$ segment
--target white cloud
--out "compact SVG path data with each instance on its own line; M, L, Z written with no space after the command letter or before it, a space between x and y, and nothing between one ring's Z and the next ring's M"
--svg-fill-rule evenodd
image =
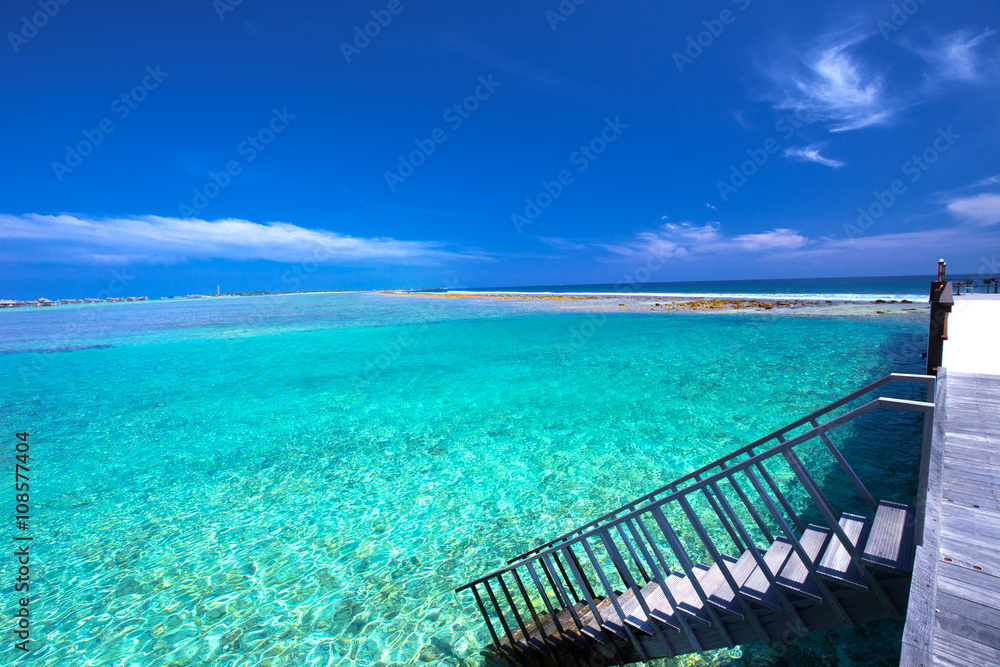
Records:
M849 52L858 40L849 39L821 48L806 56L803 63L804 68L771 72L781 91L776 103L779 108L795 110L811 118L830 123L832 132L846 131L887 123L895 111L886 98L884 76L869 71Z
M151 216L138 216L96 219L72 215L0 215L0 227L6 240L28 242L38 249L34 260L64 263L168 263L191 259L267 260L278 262L314 262L325 264L374 262L416 265L467 259L490 259L482 253L449 250L444 243L425 241L405 241L385 237L365 238L348 236L321 229L310 229L282 222L258 223L236 219L212 221Z
M1000 241L1000 234L995 230L984 230L976 237L976 244L970 245L968 229L944 227L919 231L872 234L851 238L843 236L818 238L805 248L777 255L776 259L791 264L814 265L819 262L828 265L841 264L845 266L868 266L866 270L886 272L909 270L914 266L924 266L929 271L941 256L959 259L971 270L973 263L980 260L979 247L995 247Z
M934 77L942 80L975 81L980 79L983 71L983 56L975 51L983 42L995 33L988 28L975 35L971 30L961 30L941 37L929 48L921 48L913 47L915 51L931 65Z
M807 243L808 239L795 230L780 228L761 233L740 235L733 238L734 247L744 252L766 252L792 250L801 247Z
M784 156L789 159L801 161L813 162L834 168L840 168L846 164L841 161L825 157L820 152L822 144L813 144L808 146L795 148L789 148L784 151Z
M797 249L809 241L796 230L780 228L758 233L728 236L723 233L718 223L710 223L700 226L689 223L668 223L655 230L637 233L632 240L620 243L597 243L593 245L621 257L634 257L648 255L663 257L678 257L715 254L764 253Z
M982 193L977 195L953 199L946 204L948 211L964 221L980 227L991 226L1000 222L1000 194L990 193Z

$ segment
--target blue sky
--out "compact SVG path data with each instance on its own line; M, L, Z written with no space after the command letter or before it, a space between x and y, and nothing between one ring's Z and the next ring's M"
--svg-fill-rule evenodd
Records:
M989 1L804 3L746 0L687 3L545 1L475 3L411 0L330 3L215 0L116 3L73 0L12 0L3 6L4 159L0 167L0 298L89 296L126 275L126 294L158 295L229 290L615 283L651 266L651 280L929 274L941 255L953 271L996 273L1000 246L1000 7Z

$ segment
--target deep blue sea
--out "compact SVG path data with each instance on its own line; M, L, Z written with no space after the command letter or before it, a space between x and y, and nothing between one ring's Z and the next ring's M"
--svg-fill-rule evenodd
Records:
M926 313L877 317L800 316L792 313L588 315L544 304L354 293L105 304L0 310L0 479L12 484L14 432L30 431L33 655L22 661L4 629L0 665L89 666L478 665L478 650L490 641L472 599L454 594L453 589L544 538L563 532L891 371L921 372ZM809 637L778 655L759 645L715 652L669 664L896 664L900 625L882 625ZM878 496L908 500L914 494L918 453L912 424L895 421L880 431L843 433L843 448ZM12 603L10 559L3 560L4 623ZM0 486L4 516L14 515L13 492ZM590 333L569 349L564 343L585 325Z
M692 296L819 299L865 301L903 299L924 302L928 301L929 287L934 276L899 276L856 278L828 278L666 282L633 282L612 284L560 285L463 288L464 291L545 293L611 294L632 293L654 296ZM971 276L949 276L956 279L975 277Z

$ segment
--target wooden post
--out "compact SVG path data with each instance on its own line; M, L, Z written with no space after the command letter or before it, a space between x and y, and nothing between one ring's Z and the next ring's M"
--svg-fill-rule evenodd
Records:
M953 288L951 283L945 280L945 263L942 258L938 264L938 270L937 279L931 283L930 294L930 316L928 342L926 357L927 362L926 369L926 375L936 375L943 358L943 344L947 337L947 320L953 305Z

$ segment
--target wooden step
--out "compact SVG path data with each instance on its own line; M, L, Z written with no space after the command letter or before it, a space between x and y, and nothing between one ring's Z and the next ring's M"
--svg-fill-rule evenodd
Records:
M799 555L793 551L790 555L776 578L776 582L782 587L822 602L822 596L819 589ZM830 528L809 524L799 540L800 545L814 565L817 561L832 532Z
M677 630L680 630L681 626L676 614L672 609L666 597L656 581L651 581L642 590L643 597L650 611L650 619ZM667 578L667 584L672 592L675 585L674 580L678 581L685 575L676 573Z
M744 613L742 606L735 600L730 604L723 603L721 598L717 600L713 600L712 596L717 589L724 588L732 592L726 580L718 563L714 563L700 582L710 604L729 613L743 617ZM689 608L694 609L700 607L701 600L692 586L692 591L680 604L685 611ZM738 563L738 559L720 553L721 558L727 569L731 572ZM744 583L740 581L738 585Z
M678 604L678 610L695 619L707 624L711 624L711 618L695 591L694 587L684 573L675 572L667 582L669 588ZM695 563L692 568L700 583L706 578L710 568L699 563Z
M731 613L743 616L744 611L742 606L736 598L736 593L732 589L724 579L709 595L709 601L712 605ZM741 556L735 564L729 565L729 570L738 588L742 587L757 567L757 563L751 552L747 550ZM758 548L759 555L764 556L766 551Z
M568 608L557 612L557 619L566 634L560 634L551 616L547 613L539 614L539 621L550 645L565 650L567 642L583 641L581 636ZM523 652L540 651L548 654L549 648L533 621L525 623L528 634L527 640L519 628L511 628L514 639L513 649ZM585 602L573 606L579 616L589 609ZM507 641L503 641L504 646L511 647ZM607 639L602 636L600 640L602 644Z
M580 619L583 626L582 632L589 637L603 644L609 639L603 634L605 629L618 636L627 639L628 635L624 628L624 624L618 617L610 598L597 603L597 609L601 617L600 623L586 604L584 613L580 614Z
M639 599L631 589L630 589L618 598L618 600L624 614L626 623L634 629L647 635L652 635L654 632L654 626L643 610L642 606ZM652 592L655 585L658 591L658 586L653 582L649 583L640 592L643 601L648 605L646 598Z
M914 553L914 534L916 509L912 506L883 500L879 502L875 517L862 554L862 559L871 565L897 573L908 574L912 572Z
M777 610L781 605L780 600L764 573L757 565L740 589L740 594L765 606ZM769 572L774 573L778 572L787 560L792 551L791 543L785 537L778 537L764 555L764 560Z
M816 570L820 575L846 585L863 590L868 588L866 580L850 557L848 550L837 536L833 533ZM855 548L865 540L871 522L865 517L852 514L844 513L839 520L839 524Z

